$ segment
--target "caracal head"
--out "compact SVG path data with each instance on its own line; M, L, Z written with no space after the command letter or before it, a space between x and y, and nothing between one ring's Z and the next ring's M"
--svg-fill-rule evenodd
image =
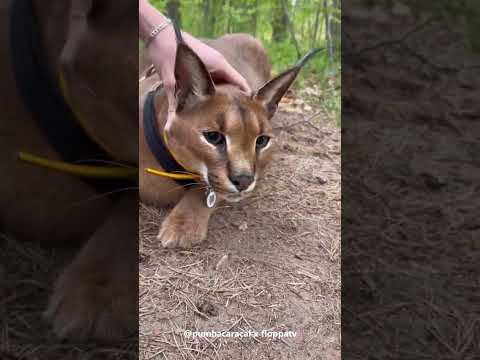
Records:
M169 117L165 129L169 147L179 162L188 169L201 175L202 181L212 188L223 199L233 202L239 201L254 190L258 180L266 166L271 161L275 146L275 140L271 120L281 99L295 79L301 69L314 52L307 55L295 66L270 80L251 95L243 92L234 86L223 85L216 88L205 66L200 59L187 45L180 43L178 46L175 67L177 108L175 114Z

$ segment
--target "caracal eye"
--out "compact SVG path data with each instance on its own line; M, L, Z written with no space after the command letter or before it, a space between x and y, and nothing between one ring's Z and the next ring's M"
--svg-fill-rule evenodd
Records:
M259 136L256 141L256 147L257 149L261 149L267 146L270 141L270 137L269 137L265 135L261 135L263 136Z
M221 145L225 143L225 139L224 135L219 132L213 131L206 131L208 132L204 132L203 135L208 142L216 146L217 146Z

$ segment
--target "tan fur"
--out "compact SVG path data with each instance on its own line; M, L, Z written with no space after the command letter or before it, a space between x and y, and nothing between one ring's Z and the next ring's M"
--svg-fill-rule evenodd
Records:
M209 183L220 197L232 201L237 201L245 197L250 192L232 193L232 184L228 178L229 172L254 174L257 182L270 159L274 148L273 144L263 151L255 152L255 141L258 136L264 134L271 136L273 141L272 126L265 109L260 103L233 86L217 84L215 95L197 103L194 107L176 114L171 126L167 131L168 144L176 159L189 170L201 174L207 169ZM145 95L159 79L156 75L141 82L139 99L140 113L139 129L140 159L140 192L142 201L160 206L177 204L161 226L159 233L159 238L165 247L189 247L202 241L206 238L209 217L213 210L205 206L205 191L202 187L185 189L171 180L145 173L144 169L148 167L159 168L160 166L152 154L145 140L143 128L143 106ZM268 81L270 74L270 64L264 49L258 41L247 35L239 34L225 36L217 40L208 41L208 44L220 51L226 58L246 79L253 89L257 89ZM226 137L228 145L224 154L202 140L202 134L205 130L222 132ZM165 94L161 93L156 99L155 105L159 129L164 130L167 120L167 104Z
M85 243L82 250L56 283L47 313L48 318L59 336L75 339L97 338L108 339L124 336L136 329L137 294L124 290L135 288L137 281L137 194L128 195L115 203L106 197L91 200L98 196L97 191L85 182L69 175L22 163L17 160L17 151L26 151L53 159L59 159L18 95L12 72L8 50L8 1L0 3L0 80L2 125L0 135L0 231L20 240L29 240L47 245L58 244L66 245ZM136 162L138 145L136 135L136 99L137 51L138 45L136 16L128 16L138 10L128 1L103 1L103 10L94 22L95 30L87 28L85 32L78 32L78 27L70 24L70 4L82 5L82 0L60 1L46 1L35 0L34 4L49 65L55 74L61 66L66 73L68 95L77 109L81 109L82 121L93 137L105 146L115 158L122 162Z

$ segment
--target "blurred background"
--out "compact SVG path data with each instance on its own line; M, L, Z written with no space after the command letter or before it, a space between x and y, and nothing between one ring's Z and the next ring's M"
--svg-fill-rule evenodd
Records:
M340 124L340 106L341 28L341 9L340 0L181 0L150 0L151 3L169 17L178 21L182 29L199 38L215 38L227 33L248 33L260 39L266 48L272 61L274 74L279 73L295 63L299 58L309 50L316 47L325 48L324 52L316 56L302 72L294 85L294 90L299 96L301 102L307 104L307 114L310 107L316 108L320 107L325 115Z

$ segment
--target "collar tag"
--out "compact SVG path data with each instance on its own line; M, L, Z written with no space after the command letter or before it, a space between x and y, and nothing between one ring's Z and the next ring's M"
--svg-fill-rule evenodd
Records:
M207 191L206 202L206 204L208 208L212 208L215 204L217 199L216 194L213 190L214 189L209 188Z

